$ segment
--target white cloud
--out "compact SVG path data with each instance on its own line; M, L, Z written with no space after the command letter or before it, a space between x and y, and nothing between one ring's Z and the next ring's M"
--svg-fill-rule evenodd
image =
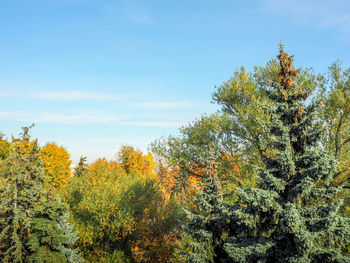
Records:
M85 92L77 91L73 91L69 92L43 92L32 95L32 97L41 99L45 99L64 100L83 100L100 99L104 100L106 99L110 99L104 94L94 94Z
M184 102L150 101L134 102L130 102L130 98L140 97L140 95L121 93L123 94L103 93L96 93L81 91L75 90L77 91L62 91L40 92L9 91L0 91L0 97L23 97L35 99L45 100L68 101L98 100L113 101L122 101L133 108L142 109L167 110L165 109L174 110L199 109L213 109L216 107L210 103Z
M132 106L143 108L154 109L180 109L193 108L206 107L210 104L203 104L192 102L137 102L135 103L131 103Z
M350 1L346 0L333 0L329 1L311 0L291 0L287 1L277 0L263 0L263 6L267 11L283 17L283 19L291 19L300 24L314 26L325 29L335 29L340 31L345 34L345 38L350 38Z
M49 123L72 124L85 124L90 123L101 124L105 124L114 123L120 121L121 119L115 116L110 115L105 115L97 113L93 114L90 113L86 114L60 114L44 112L37 112L11 111L7 112L3 110L0 114L0 119L5 119L17 121L22 121L40 123Z
M60 100L64 101L87 100L116 100L114 101L124 100L131 97L131 94L118 94L98 93L94 93L82 91L64 91L42 92L35 92L13 91L0 91L0 97L19 97L21 96L31 98L47 100Z
M68 91L66 92L41 92L30 95L30 97L35 98L42 99L63 100L121 100L126 98L130 95L124 94L114 94L96 93L92 93L81 91Z
M86 124L108 124L124 126L139 126L156 127L177 128L186 123L185 121L175 120L170 121L156 120L145 120L129 121L117 115L113 114L109 114L101 112L93 112L77 114L60 114L45 112L39 112L9 111L0 111L0 119L4 119L8 120L17 121L39 123L46 123L69 124L77 125Z
M118 123L121 125L130 126L139 126L156 127L175 128L178 128L185 124L185 122L181 121L130 121L126 122L122 122Z

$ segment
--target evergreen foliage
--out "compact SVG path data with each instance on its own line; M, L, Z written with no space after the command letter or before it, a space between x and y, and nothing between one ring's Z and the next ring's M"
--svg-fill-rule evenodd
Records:
M335 197L341 188L331 184L336 168L336 161L322 145L324 130L321 122L317 121L317 114L322 103L317 100L310 101L312 87L305 88L294 81L300 73L292 66L292 59L281 46L278 58L280 65L280 72L275 81L265 83L265 92L272 103L261 105L269 119L264 118L256 119L262 130L268 131L260 153L263 165L258 167L257 188L238 189L238 201L231 206L219 201L215 207L206 204L212 200L217 200L217 195L212 192L209 186L204 187L203 191L199 196L201 202L196 201L195 205L200 213L191 213L186 229L200 243L194 242L190 262L291 262L350 262L347 246L350 242L350 220L339 215L338 211L343 202ZM214 188L215 182L210 182Z
M294 83L294 79L300 74L293 68L292 59L281 46L278 57L281 69L278 82L268 83L266 91L271 100L275 102L271 107L264 107L271 117L271 122L263 123L269 131L268 145L271 151L269 155L263 154L263 161L266 168L258 168L258 189L240 190L238 205L229 215L231 222L235 227L235 234L227 238L224 247L233 262L350 262L349 258L345 253L346 246L350 241L350 219L336 215L342 202L334 199L340 188L329 186L336 168L335 159L327 154L321 146L320 142L324 129L314 120L320 105L319 101L304 102L312 93L304 90Z
M57 199L51 191L48 191L43 188L43 175L42 164L39 158L39 147L37 141L31 141L28 133L29 127L23 128L23 135L13 143L13 147L9 155L2 164L6 168L2 170L0 175L4 180L4 184L0 190L0 258L1 262L83 262L78 252L69 246L75 242L74 233L71 232L71 228L66 221L66 209L59 199Z
M185 234L189 236L193 239L188 245L186 256L188 262L204 263L209 262L220 262L220 259L229 257L224 249L224 238L229 232L229 226L224 215L227 208L227 205L223 202L223 198L220 181L216 174L216 168L214 163L212 162L209 168L207 169L208 175L204 182L200 184L201 189L193 201L193 210L185 210L187 215L187 221L184 225Z
M79 177L83 176L86 172L87 170L86 165L87 167L86 160L87 162L87 157L81 156L79 162L77 166L74 170L75 176Z

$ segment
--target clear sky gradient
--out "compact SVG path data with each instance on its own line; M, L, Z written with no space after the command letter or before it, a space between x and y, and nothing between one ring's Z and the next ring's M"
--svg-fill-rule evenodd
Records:
M311 67L317 72L323 73L331 63L338 59L342 61L344 68L350 67L350 0L292 0L288 1L274 0L249 1L245 0L217 1L194 0L178 1L54 0L0 0L0 131L9 136L19 134L21 127L35 123L32 133L33 137L38 138L41 145L53 141L66 147L76 164L81 154L87 156L89 162L99 157L114 158L122 144L129 144L146 151L148 143L162 136L177 135L179 127L207 113L213 113L218 107L210 103L214 88L229 78L237 68L244 66L251 71L255 65L265 65L268 60L276 57L281 38L287 52L295 55L295 66Z

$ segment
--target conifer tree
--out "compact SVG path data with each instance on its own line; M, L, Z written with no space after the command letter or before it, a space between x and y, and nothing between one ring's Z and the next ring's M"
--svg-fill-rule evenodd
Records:
M79 177L83 176L86 172L87 168L86 169L87 163L86 165L87 157L81 156L78 164L76 168L75 169L75 176Z
M185 210L187 215L187 221L184 226L185 234L194 240L189 245L189 252L186 256L188 262L204 263L211 262L221 262L222 259L229 258L224 248L224 235L229 233L229 226L226 221L224 214L226 208L221 191L221 184L219 179L216 174L216 166L214 162L212 162L207 170L207 175L203 183L199 184L202 188L196 197L193 202L194 205L192 210Z
M264 109L270 114L270 121L263 123L269 132L268 150L263 156L264 168L258 168L258 189L239 190L239 199L234 209L226 214L230 219L230 224L234 233L226 238L224 247L229 257L225 262L328 262L350 262L349 256L346 251L346 247L350 242L350 222L348 218L341 217L337 213L342 201L334 199L340 188L329 186L336 167L335 159L328 155L321 144L321 137L324 130L316 120L317 112L321 103L317 100L306 101L311 94L311 90L306 90L296 85L293 80L299 75L292 65L293 58L286 53L281 45L278 57L280 65L279 81L268 83L266 91L274 104Z
M25 127L20 139L17 138L9 155L2 164L6 169L2 170L0 175L3 179L4 184L1 186L0 193L0 262L82 262L82 259L77 251L70 248L75 238L71 228L66 222L67 210L57 197L55 197L52 191L45 190L43 187L43 175L42 164L39 158L39 148L37 140L31 141L28 133L29 128Z

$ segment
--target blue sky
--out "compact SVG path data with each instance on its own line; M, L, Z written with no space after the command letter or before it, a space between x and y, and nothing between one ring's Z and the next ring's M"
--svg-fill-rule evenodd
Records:
M204 114L213 112L218 108L210 102L215 85L219 85L230 77L236 69L243 65L250 71L254 65L262 65L276 56L280 39L284 41L287 52L295 55L295 65L305 67L313 67L315 71L323 73L332 62L338 59L342 61L344 68L350 67L350 0L292 0L288 1L274 0L249 1L239 0L207 1L203 0L171 1L63 0L0 0L0 130L8 136L17 135L23 126L35 123L32 133L42 145L53 141L66 147L75 163L84 154L90 162L99 157L114 158L122 144L129 144L146 151L148 143L162 136L177 135L179 127Z

